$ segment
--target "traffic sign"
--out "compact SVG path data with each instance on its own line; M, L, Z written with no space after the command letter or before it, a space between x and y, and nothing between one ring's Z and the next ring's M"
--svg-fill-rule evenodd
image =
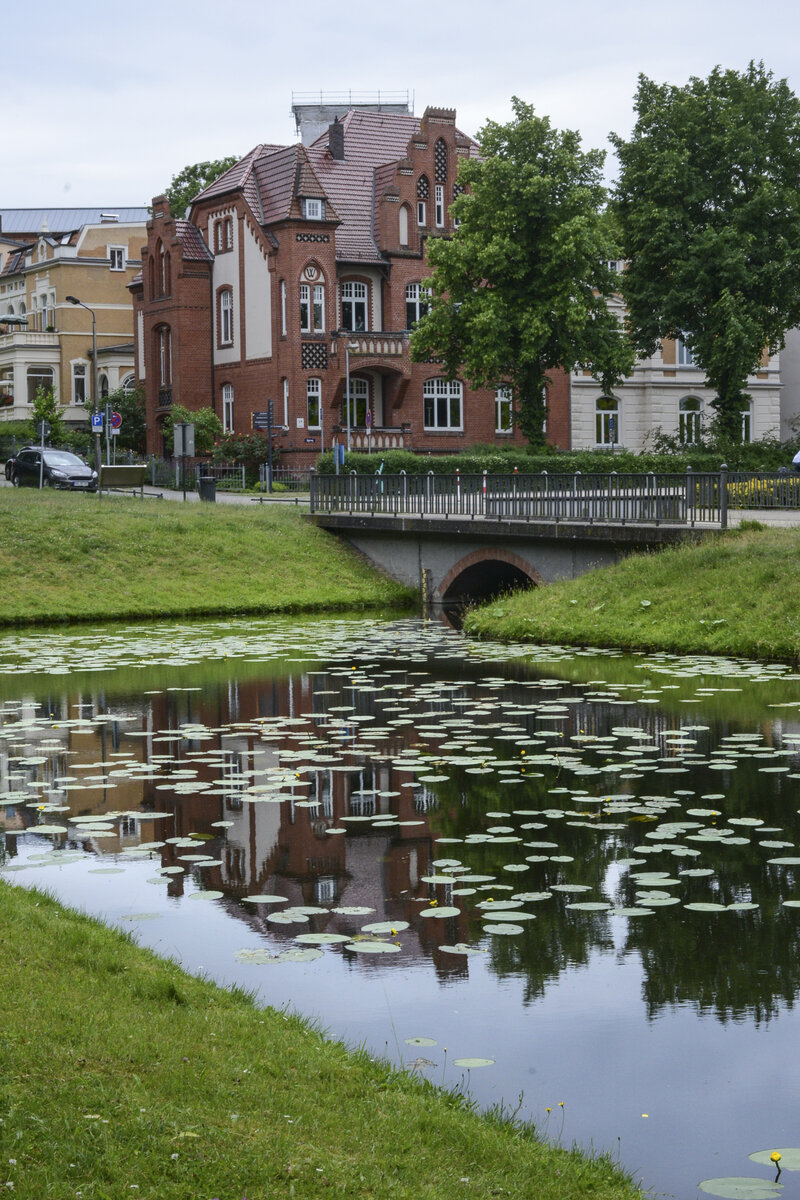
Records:
M371 428L372 420L372 416L371 409L367 408L366 412L365 423L368 430Z
M98 411L92 413L91 420L91 427L93 432L102 432L103 426L103 413Z
M117 411L112 411L110 415L110 423L113 431L118 431L121 427L122 421L122 417Z

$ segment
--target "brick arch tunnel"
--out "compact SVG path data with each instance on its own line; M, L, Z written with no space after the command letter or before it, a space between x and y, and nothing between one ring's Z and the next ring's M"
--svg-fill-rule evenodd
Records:
M459 560L433 589L432 598L436 603L453 604L471 601L485 601L511 590L540 586L544 581L537 571L523 558L513 552L498 548L487 548L470 553Z

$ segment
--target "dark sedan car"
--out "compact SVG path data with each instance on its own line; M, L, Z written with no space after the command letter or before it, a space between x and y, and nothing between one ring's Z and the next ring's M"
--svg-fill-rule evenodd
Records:
M9 457L5 464L5 477L8 482L12 480L14 462L16 456ZM36 447L27 446L20 448L26 450L35 450ZM20 451L16 452L20 454Z
M15 487L27 485L38 487L40 482L46 487L95 491L97 487L97 474L76 455L68 451L27 447L19 451L12 461L11 470L11 481Z

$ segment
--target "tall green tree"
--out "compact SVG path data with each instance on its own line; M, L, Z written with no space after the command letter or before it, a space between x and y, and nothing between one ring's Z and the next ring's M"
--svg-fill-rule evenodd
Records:
M35 430L41 421L46 421L51 429L45 440L49 445L59 447L65 443L67 435L66 426L63 417L63 411L56 399L52 389L40 386L36 391L32 406L32 422ZM36 436L38 442L40 436L37 429Z
M165 191L172 217L183 218L196 195L220 176L238 161L238 156L234 155L217 160L206 161L186 166L172 178L170 185Z
M578 133L553 129L546 117L537 117L531 106L514 97L514 117L507 125L489 121L479 134L481 157L462 161L457 182L466 189L450 208L459 223L451 239L428 240L428 259L433 268L431 306L412 334L411 351L414 360L440 359L447 377L465 376L474 387L511 387L516 418L531 445L541 446L546 412L545 388L555 367L590 369L608 393L631 368L633 360L618 319L608 302L618 284L607 260L617 257L609 225L600 219L607 196L601 180L604 152L582 150Z
M762 64L751 63L745 72L715 68L707 79L691 78L685 86L660 85L641 75L635 100L636 122L629 140L611 135L621 166L615 201L628 268L621 278L632 340L641 354L652 355L663 337L682 337L714 390L719 434L730 439L741 436L740 410L748 403L747 376L758 369L765 349L773 353L783 348L785 331L800 322L800 104L785 80L775 80Z
M109 393L103 403L109 405L111 410L119 413L122 418L122 424L116 438L116 445L119 450L130 450L144 455L146 447L146 411L144 390L140 387L130 389L121 388Z

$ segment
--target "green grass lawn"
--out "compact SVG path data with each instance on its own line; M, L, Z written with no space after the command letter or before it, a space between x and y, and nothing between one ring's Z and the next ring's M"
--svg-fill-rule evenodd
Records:
M198 504L72 494L64 492L0 489L0 525L3 551L0 625L38 621L192 615L197 614L311 611L401 604L414 599L408 591L379 573L335 537L304 522L297 511L263 504L248 507Z
M299 1018L256 1006L239 991L226 991L192 977L90 919L64 909L43 894L0 884L0 1013L2 1017L0 1185L18 1200L120 1200L131 1195L146 1200L327 1200L331 1197L418 1200L502 1197L519 1200L634 1200L641 1195L608 1159L587 1157L538 1142L532 1131L472 1112L464 1100L321 1037Z
M703 542L629 557L616 566L590 572L573 581L565 581L508 596L468 614L464 627L469 633L486 638L688 652L705 652L796 661L800 656L800 529L749 529L721 534Z

